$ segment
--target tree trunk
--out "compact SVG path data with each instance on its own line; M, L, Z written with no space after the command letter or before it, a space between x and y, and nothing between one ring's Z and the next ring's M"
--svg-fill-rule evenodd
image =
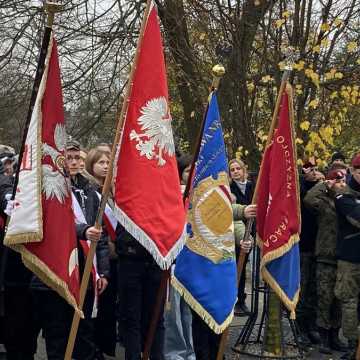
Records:
M163 6L159 5L159 12L166 34L171 54L177 66L176 77L176 81L183 108L185 132L192 149L194 147L197 139L205 108L207 98L206 87L200 73L196 68L196 60L189 41L189 37L183 2L182 0L165 0Z
M235 30L232 35L233 39L233 51L227 67L227 72L224 78L219 97L222 112L222 116L227 118L233 132L232 150L235 151L241 145L250 152L246 160L250 168L254 169L258 167L261 155L257 147L256 140L256 129L252 120L252 110L249 105L249 94L246 81L252 52L251 52L257 29L266 12L275 1L261 1L261 5L255 5L254 0L247 0L244 4L241 17L239 19Z

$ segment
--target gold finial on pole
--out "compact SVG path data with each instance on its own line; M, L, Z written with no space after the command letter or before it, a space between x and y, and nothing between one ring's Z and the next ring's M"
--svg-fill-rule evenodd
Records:
M218 64L214 66L213 65L212 72L213 76L212 89L217 89L219 85L221 77L223 77L225 73L225 69L223 65L219 64Z
M63 7L63 5L59 3L49 1L44 4L44 8L46 13L48 14L46 27L52 28L52 27L54 20L54 14L61 11Z

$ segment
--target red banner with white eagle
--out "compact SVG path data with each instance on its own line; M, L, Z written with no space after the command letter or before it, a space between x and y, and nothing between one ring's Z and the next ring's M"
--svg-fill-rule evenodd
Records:
M132 85L126 117L123 128L122 137L115 160L115 215L126 230L150 252L160 267L164 269L169 267L183 246L185 239L185 211L183 206L176 160L168 97L168 91L166 73L161 36L156 7L152 4L146 24L144 35L141 41L140 50L135 72L132 81Z
M25 149L15 200L15 207L10 220L4 244L21 253L24 264L48 286L59 293L69 303L78 311L79 285L79 278L78 255L75 222L72 207L70 183L64 173L66 137L60 73L56 41L51 37L48 45L44 71L33 110L27 135Z

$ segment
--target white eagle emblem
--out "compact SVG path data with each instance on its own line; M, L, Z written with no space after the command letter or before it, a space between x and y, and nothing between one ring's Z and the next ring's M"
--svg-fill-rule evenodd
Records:
M65 197L69 196L69 193L67 181L62 171L65 164L65 158L63 154L65 150L66 142L66 133L65 126L61 124L57 124L54 133L54 142L57 148L54 148L46 143L42 144L43 157L50 156L54 165L44 164L42 166L42 171L43 175L42 188L45 194L46 200L56 197L60 203L64 203Z
M143 156L150 160L154 158L158 160L158 165L162 166L166 164L163 154L164 152L171 156L175 155L175 149L171 123L172 119L169 110L166 98L164 97L161 97L149 100L141 109L141 116L137 119L143 133L138 134L134 129L130 133L130 140L136 140L137 142L136 149L140 151L140 155Z

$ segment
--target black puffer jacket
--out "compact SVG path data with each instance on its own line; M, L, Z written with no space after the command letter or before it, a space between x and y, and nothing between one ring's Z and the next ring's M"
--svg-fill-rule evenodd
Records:
M100 201L94 189L94 188L86 178L79 174L72 180L72 189L83 211L87 224L76 224L77 240L86 240L85 234L86 230L95 223L97 212L99 207ZM107 240L107 235L104 231L97 245L96 251L97 261L97 268L99 275L109 278L110 276L109 250ZM38 290L49 290L37 277L33 277L31 284L31 288ZM80 244L78 244L80 272L82 275L85 264L85 260L82 248ZM91 287L91 282L89 282L89 283Z
M300 242L299 244L301 252L308 252L315 253L315 247L318 230L318 223L317 216L312 213L306 206L304 203L304 199L308 191L314 187L317 183L317 181L312 182L308 181L307 182L304 178L300 178L300 189L301 211L301 227Z
M237 204L246 205L247 205L251 204L254 191L254 187L252 182L247 180L246 185L245 194L243 194L239 187L236 183L235 181L231 181L230 185L230 189L233 194L235 195Z
M91 226L95 224L95 222L100 203L99 197L96 193L95 187L83 176L81 174L77 174L75 178L72 181L72 188L73 192L82 208L87 224ZM104 226L103 228L103 232L100 240L97 245L96 251L97 261L97 266L99 275L103 275L109 278L110 274L109 251L108 243L107 238L107 234ZM80 257L79 262L81 273L83 268L81 264L83 257Z

